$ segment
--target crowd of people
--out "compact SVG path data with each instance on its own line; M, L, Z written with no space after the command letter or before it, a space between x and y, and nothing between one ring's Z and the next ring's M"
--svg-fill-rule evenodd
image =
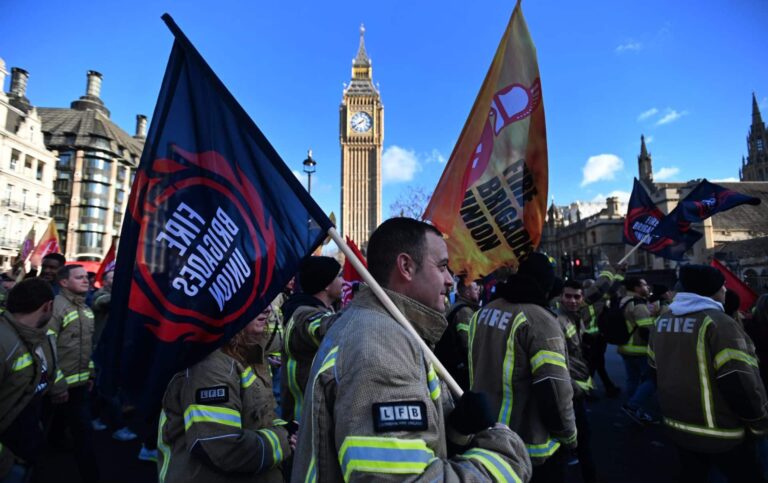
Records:
M429 224L407 218L393 218L380 225L370 237L366 255L370 274L463 390L461 397L452 394L430 354L392 315L376 288L362 284L350 303L342 308L341 265L332 257L314 256L303 259L296 279L235 337L197 363L176 374L169 383L158 415L151 416L141 459L156 461L160 482L199 481L449 481L565 482L568 463L578 463L584 482L605 481L593 458L588 406L595 397L624 397L623 414L637 425L661 424L680 455L679 481L764 481L768 408L765 385L768 344L768 296L762 295L750 313L738 312L739 301L716 268L685 264L674 287L652 286L620 267L604 267L595 280L559 280L550 257L534 252L521 261L516 271L498 270L492 284L453 276L448 267L448 250L441 233ZM93 430L110 428L116 440L138 438L123 422L121 397L101 395L91 354L108 319L112 276L105 276L103 288L94 289L83 266L66 265L60 255L45 257L39 276L15 283L12 277L3 278L0 353L0 481L29 481L44 445L71 446L82 481L99 481L93 450ZM615 344L627 370L624 385L610 379L605 366L605 353Z

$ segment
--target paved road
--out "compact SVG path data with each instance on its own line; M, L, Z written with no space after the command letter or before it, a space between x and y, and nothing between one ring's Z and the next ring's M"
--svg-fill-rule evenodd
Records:
M675 449L665 440L659 427L641 427L632 422L620 409L623 398L614 399L601 398L588 404L589 416L593 434L592 441L595 460L602 482L628 483L641 482L665 483L677 481L678 464ZM113 440L107 431L96 432L96 450L103 481L110 483L156 482L156 469L154 464L140 461L137 457L141 445L139 441L121 442ZM77 472L70 453L49 450L45 459L46 463L41 470L38 481L48 483L77 482ZM623 364L614 347L610 347L607 356L609 373L614 382L624 386L624 375ZM578 465L568 467L569 483L582 483ZM598 380L598 394L602 395L602 386Z

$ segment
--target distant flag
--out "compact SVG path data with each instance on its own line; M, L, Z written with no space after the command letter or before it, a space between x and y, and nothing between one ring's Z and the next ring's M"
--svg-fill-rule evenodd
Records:
M624 243L631 245L636 245L642 241L641 248L660 257L676 260L684 260L686 251L692 247L703 235L699 232L691 229L681 234L674 225L671 230L658 230L666 216L656 206L639 181L635 177L633 189L629 202L628 210L625 220L623 233Z
M39 267L41 264L42 258L51 253L60 253L59 236L55 223L55 219L51 219L49 225L30 255L31 265Z
M342 307L348 305L352 300L354 296L354 289L355 285L359 284L363 279L348 259L345 259L342 272L343 281L342 292ZM354 241L347 236L346 239L346 243L361 262L367 269L367 262Z
M700 222L720 212L725 211L744 204L759 205L761 201L759 198L740 193L710 182L705 179L698 184L669 214L657 230L670 231L676 229L683 233L689 230L691 223Z
M736 293L740 299L740 303L739 310L748 314L758 297L758 296L754 290L741 280L723 264L718 259L713 259L711 265L722 273L725 278L725 284L727 289Z
M488 274L500 266L513 265L533 251L539 244L546 211L548 180L547 142L541 84L535 49L518 0L485 79L461 134L423 217L447 235L451 269L457 274L466 274L472 279Z
M35 230L33 226L29 231L22 242L19 248L18 256L18 260L22 262L26 261L31 254L35 246Z
M175 40L137 173L132 187L120 239L109 322L95 354L103 369L99 383L109 393L119 388L144 411L156 410L167 383L174 373L193 364L222 345L259 314L298 271L299 261L321 243L332 225L267 140L167 13L162 17L175 36Z
M108 251L101 262L101 263L95 277L94 285L97 287L102 287L104 274L110 271L114 271L115 267L115 258L116 244L114 239Z

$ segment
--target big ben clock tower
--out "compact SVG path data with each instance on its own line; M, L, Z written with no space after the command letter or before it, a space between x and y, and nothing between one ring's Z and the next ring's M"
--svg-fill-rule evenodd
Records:
M370 235L382 221L381 192L381 175L382 147L384 130L383 121L383 108L379 92L372 82L372 65L365 48L364 37L365 29L361 24L359 49L352 63L352 79L343 92L343 98L340 108L341 178L341 231L362 247L366 247Z

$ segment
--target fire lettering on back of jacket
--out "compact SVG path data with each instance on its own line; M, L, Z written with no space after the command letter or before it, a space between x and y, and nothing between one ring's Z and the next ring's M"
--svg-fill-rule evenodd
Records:
M199 214L182 201L178 206L164 226L164 230L157 235L156 242L166 242L168 247L176 250L181 258L179 264L181 268L176 274L171 283L172 287L183 292L188 296L196 296L202 290L207 288L208 292L214 299L222 311L226 302L232 299L251 274L251 270L239 247L231 248L240 230L238 226L222 208L218 207L214 216L207 222Z
M477 318L477 323L498 329L502 331L506 331L513 314L509 312L496 309L482 309Z
M657 320L656 327L657 332L680 333L693 333L696 320L695 318L688 318L676 317L670 318L662 317Z

